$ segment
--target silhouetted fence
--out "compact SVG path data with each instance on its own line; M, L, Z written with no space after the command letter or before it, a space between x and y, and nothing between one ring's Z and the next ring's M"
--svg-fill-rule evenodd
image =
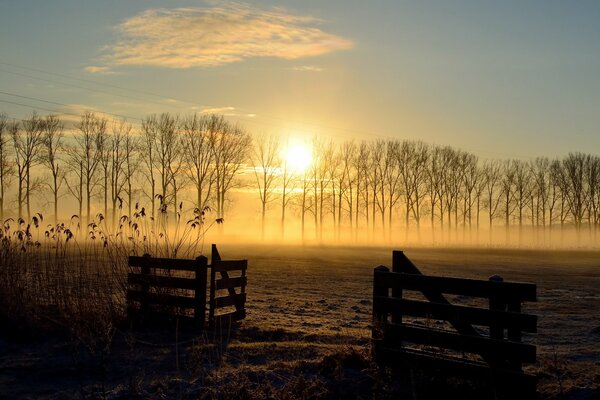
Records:
M201 329L214 326L216 320L227 318L233 321L243 319L245 315L247 260L221 261L216 245L212 245L212 258L210 266L206 257L200 256L195 259L182 259L154 258L149 255L128 257L130 270L127 279L128 288L126 294L129 319L139 321L166 321L177 318L184 319L193 319L194 323ZM228 296L216 297L217 293L224 289L230 292ZM216 311L234 307L234 312L222 313ZM230 277L228 273L237 273L241 276ZM210 268L210 285L208 285L208 272ZM207 303L207 290L210 297ZM219 280L216 274L221 275Z
M432 369L451 376L459 375L475 379L491 380L496 397L535 398L536 377L523 373L522 364L536 361L536 346L522 342L522 332L537 332L537 316L521 313L521 304L526 301L536 301L536 288L535 284L504 282L500 276L493 276L488 281L423 275L401 251L393 251L393 272L383 266L375 268L373 288L373 324L374 356L380 364L409 368ZM476 298L485 302L485 308L478 304Z

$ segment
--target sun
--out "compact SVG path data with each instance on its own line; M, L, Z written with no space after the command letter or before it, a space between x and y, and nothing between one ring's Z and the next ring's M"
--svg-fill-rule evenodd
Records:
M286 147L284 155L284 159L286 163L288 169L295 173L304 173L312 163L312 153L310 148L303 143L299 142L292 142Z

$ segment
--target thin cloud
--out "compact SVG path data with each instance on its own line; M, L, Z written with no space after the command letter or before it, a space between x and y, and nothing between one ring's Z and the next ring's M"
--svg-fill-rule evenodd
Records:
M100 74L109 75L116 74L116 72L111 70L109 67L105 66L88 66L84 68L85 71L92 74Z
M235 107L231 107L229 106L227 107L215 107L203 108L201 112L203 114L231 114L235 111Z
M340 50L349 49L354 45L350 40L324 31L315 26L323 22L311 16L294 15L280 8L263 10L244 4L233 3L209 8L149 9L124 21L117 27L121 37L115 44L106 47L106 53L103 58L108 65L128 65L155 66L173 68L213 67L257 57L270 57L286 59L296 59L321 55ZM97 67L87 67L97 71Z
M254 113L242 113L238 111L235 107L229 106L224 107L205 107L199 112L202 114L218 114L229 117L244 117L253 118L258 115ZM192 109L196 109L194 106Z
M307 72L321 72L325 69L320 67L312 65L304 65L302 66L297 66L290 68L294 71Z

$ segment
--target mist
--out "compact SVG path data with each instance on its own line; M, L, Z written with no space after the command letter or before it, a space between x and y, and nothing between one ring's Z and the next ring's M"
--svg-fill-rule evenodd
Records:
M150 231L178 237L190 224L201 232L202 241L367 246L499 247L514 248L596 248L600 219L600 156L573 152L561 158L538 157L527 161L515 159L491 160L455 148L405 140L348 141L336 142L319 137L292 141L278 135L254 134L218 115L175 115L167 113L148 116L139 127L87 111L73 127L67 130L65 123L56 115L40 116L36 113L21 121L0 117L0 218L6 225L33 226L44 231L57 224L69 227L74 234L88 237L92 228L101 226L104 234L117 236L133 226L156 225Z

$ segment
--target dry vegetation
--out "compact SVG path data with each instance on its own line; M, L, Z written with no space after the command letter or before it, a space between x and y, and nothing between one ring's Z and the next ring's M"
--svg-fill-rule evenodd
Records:
M195 219L179 223L178 236L161 235L160 221L152 225L140 209L131 221L123 221L120 235L105 233L101 219L90 225L87 240L75 235L77 221L43 230L41 216L29 226L18 221L5 225L2 235L0 370L0 392L9 398L79 398L322 399L355 398L436 398L442 394L476 399L494 390L476 382L461 382L420 374L399 375L376 367L370 358L371 284L373 267L391 262L391 248L260 246L219 246L225 258L249 258L248 317L238 326L219 326L215 332L199 333L183 325L151 330L132 329L124 317L123 285L126 268L126 255L146 253L187 257L201 253L205 214L198 212ZM593 252L443 249L420 249L407 250L407 255L428 274L483 278L498 273L508 280L537 282L539 299L526 310L539 315L539 334L526 339L538 345L539 362L527 369L539 376L539 399L592 399L600 397L600 340L599 253Z

